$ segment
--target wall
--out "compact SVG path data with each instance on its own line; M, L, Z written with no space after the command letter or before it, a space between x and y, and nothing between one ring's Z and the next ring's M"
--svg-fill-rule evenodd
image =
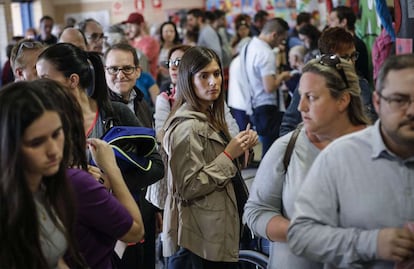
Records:
M53 16L57 24L64 24L65 19L65 15L73 13L91 12L98 11L107 11L109 14L109 22L102 22L105 24L112 24L120 22L124 20L128 17L129 13L135 10L134 0L117 0L115 1L101 0L37 0L35 2L40 8L36 9L35 13L39 12L41 14L35 14L35 18L39 18L43 15L47 14ZM174 0L162 0L162 8L152 8L152 0L145 0L143 14L149 25L161 23L168 19L167 12L172 10L185 9L204 6L204 0L182 0L178 1ZM37 26L38 19L36 19L36 24Z

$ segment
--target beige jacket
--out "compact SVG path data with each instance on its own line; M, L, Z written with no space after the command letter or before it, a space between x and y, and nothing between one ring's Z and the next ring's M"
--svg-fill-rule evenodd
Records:
M178 246L184 247L202 258L213 261L237 262L239 245L239 220L236 199L231 178L236 174L237 168L223 153L227 142L209 125L205 114L188 110L187 105L183 105L166 124L166 132L163 145L169 157L167 178L168 186L168 194L164 212L163 243L164 256L171 256L178 250Z

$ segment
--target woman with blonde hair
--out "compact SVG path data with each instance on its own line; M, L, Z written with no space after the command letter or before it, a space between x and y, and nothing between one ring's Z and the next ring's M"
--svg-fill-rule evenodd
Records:
M323 265L294 255L290 251L286 242L289 223L294 210L293 204L311 165L321 150L336 138L365 128L369 121L364 112L361 99L358 78L352 63L344 60L334 54L327 54L318 59L312 60L305 65L299 84L300 101L298 106L303 120L303 127L291 132L277 140L271 147L261 162L251 189L250 195L245 207L244 217L248 225L254 233L271 241L272 245L268 268L290 268L313 269L322 268Z

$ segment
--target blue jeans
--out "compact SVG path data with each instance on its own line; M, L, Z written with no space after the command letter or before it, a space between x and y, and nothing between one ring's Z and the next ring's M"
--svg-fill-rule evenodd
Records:
M271 105L264 105L254 108L253 113L252 120L257 132L261 139L262 145L262 158L273 143L279 136L279 130L283 115L283 112L280 112L277 106Z
M236 122L238 125L240 131L245 130L247 126L247 125L250 121L249 117L246 113L246 111L233 108L230 108L231 113L236 121Z

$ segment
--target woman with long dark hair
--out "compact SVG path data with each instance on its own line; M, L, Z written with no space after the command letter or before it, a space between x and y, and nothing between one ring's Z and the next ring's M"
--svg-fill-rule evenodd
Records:
M68 268L63 260L63 256L68 250L74 261L74 268L85 268L85 265L77 252L74 238L75 206L71 188L66 176L66 171L70 156L70 150L67 146L70 142L64 133L68 130L68 126L59 113L59 108L51 98L45 98L39 91L39 83L17 82L2 89L0 93L0 123L2 127L0 131L2 139L0 139L0 168L2 172L0 176L0 263L2 268L23 269Z
M163 246L165 256L170 256L168 268L184 268L182 262L186 263L190 268L198 269L209 268L237 268L240 231L240 224L239 213L243 206L238 198L239 193L235 189L236 184L243 183L232 179L238 174L238 163L236 159L257 144L258 138L257 133L251 130L242 131L232 138L227 125L224 114L225 93L223 89L223 78L220 60L215 52L210 49L202 47L193 47L186 51L182 57L180 62L176 97L171 114L164 127L165 134L163 141L163 146L168 156L168 193L164 213Z

